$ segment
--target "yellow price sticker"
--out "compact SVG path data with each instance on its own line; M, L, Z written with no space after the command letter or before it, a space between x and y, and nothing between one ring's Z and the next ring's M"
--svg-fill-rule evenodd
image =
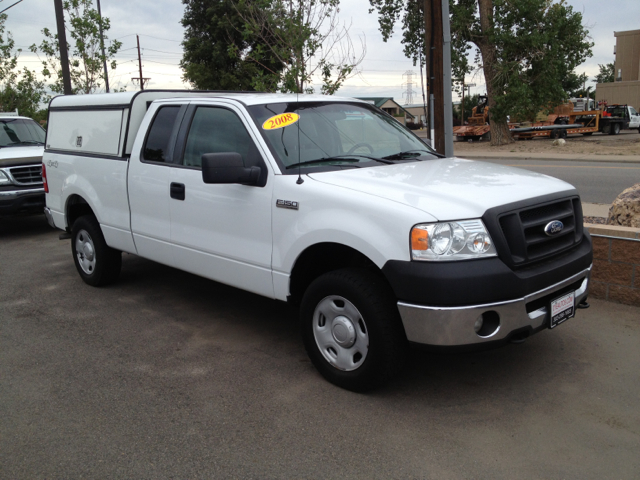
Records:
M264 122L262 128L266 130L272 130L282 128L291 125L295 123L299 120L299 116L295 113L284 113L271 117Z

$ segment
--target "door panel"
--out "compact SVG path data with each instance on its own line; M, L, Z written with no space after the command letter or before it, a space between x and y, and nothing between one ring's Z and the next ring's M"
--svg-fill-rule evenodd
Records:
M135 145L129 163L128 188L131 211L131 228L138 255L168 265L174 265L173 252L171 245L170 190L173 148L181 120L187 106L173 105L159 108L153 118L148 136L145 141ZM140 131L144 132L148 126L143 122Z
M237 112L225 108L209 107L198 107L195 112L184 150L183 166L172 168L171 183L184 185L184 200L170 198L171 240L173 244L173 255L178 267L221 282L273 298L273 288L271 270L272 236L271 232L272 182L267 181L264 187L247 186L234 184L207 184L203 182L200 164L202 154L234 151L241 154L246 166L259 165L267 175L266 166L262 160L253 139L246 129Z

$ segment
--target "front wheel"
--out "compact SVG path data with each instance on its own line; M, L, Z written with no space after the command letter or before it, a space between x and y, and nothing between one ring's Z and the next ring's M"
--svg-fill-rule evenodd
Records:
M385 280L379 273L361 269L343 269L322 275L309 286L303 297L301 308L302 337L307 352L313 364L328 381L348 390L360 392L372 389L388 381L402 367L407 351L407 342L394 298Z
M93 215L85 215L78 218L74 223L72 229L72 253L77 270L84 282L93 286L102 286L114 282L119 275L121 268L121 252L113 249L107 245L97 220Z

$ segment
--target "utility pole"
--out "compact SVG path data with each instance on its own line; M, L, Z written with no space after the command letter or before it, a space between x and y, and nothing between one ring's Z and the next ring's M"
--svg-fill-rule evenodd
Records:
M100 0L97 0L97 7L99 15L99 30L101 46L101 50L103 58L104 73L105 85L106 93L109 93L110 89L109 88L109 84L107 67L107 63L105 53L103 33Z
M465 90L464 77L462 80L462 91L461 110L461 126L464 126L464 104L465 94Z
M432 139L432 144L438 152L447 156L453 156L453 135L451 85L451 61L449 15L448 0L425 0L425 24L426 42L429 47L428 59L429 69L429 91L434 101L430 108L433 113L434 120L432 128L436 139Z
M63 87L65 95L69 95L74 94L71 85L67 45L62 0L54 0L56 16L59 48L61 67L63 79Z
M432 20L431 9L431 0L423 0L424 4L423 9L425 28L425 42L426 48L424 53L425 57L426 96L428 100L425 100L425 123L428 124L427 133L427 137L430 141L431 146L435 147L433 142L434 140L432 116L433 112L433 102L431 101L432 83L430 79L432 68L431 58L432 58L431 46L432 40L432 31L431 24Z
M137 41L137 46L139 65L139 71L140 77L139 75L140 87L141 91L144 90L144 81L142 71L142 66L140 48L139 37L140 36L136 35Z

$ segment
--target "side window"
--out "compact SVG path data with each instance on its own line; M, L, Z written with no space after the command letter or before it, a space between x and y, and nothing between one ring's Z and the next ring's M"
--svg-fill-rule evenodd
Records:
M236 152L241 155L245 166L257 166L261 164L261 157L252 139L238 116L233 112L224 108L208 107L198 107L193 118L186 143L183 161L183 165L193 167L201 167L201 158L204 153Z
M167 106L159 109L153 121L143 149L143 156L145 160L160 162L167 162L171 160L168 156L169 143L176 118L180 108L179 106Z

